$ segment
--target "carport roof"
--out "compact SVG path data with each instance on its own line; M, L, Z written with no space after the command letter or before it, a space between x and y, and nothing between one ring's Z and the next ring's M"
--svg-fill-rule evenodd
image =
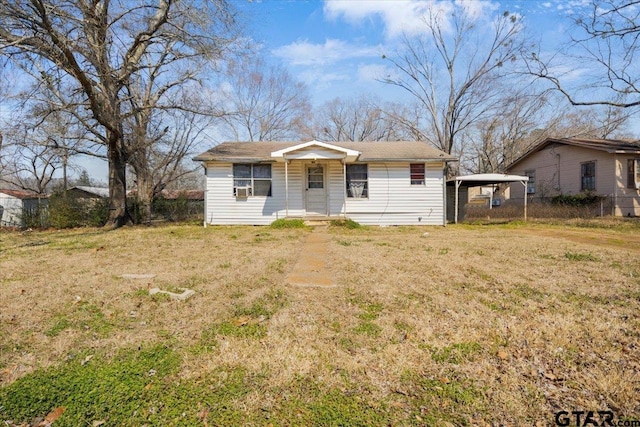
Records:
M526 176L492 173L486 173L484 174L476 174L460 176L456 176L448 181L448 185L453 185L454 182L459 183L458 186L470 187L481 186L510 182L527 182L530 178Z

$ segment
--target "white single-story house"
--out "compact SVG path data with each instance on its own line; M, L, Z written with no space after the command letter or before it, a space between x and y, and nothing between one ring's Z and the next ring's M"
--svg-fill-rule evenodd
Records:
M46 208L48 205L48 199L44 196L40 196L35 193L30 191L10 189L0 189L0 226L9 227L23 227L25 224L25 215L34 215L39 214L38 208Z
M266 225L280 218L348 218L363 224L376 225L446 225L446 187L445 172L447 163L457 159L422 142L337 142L327 143L313 140L308 142L228 142L220 144L193 159L203 163L206 175L205 200L205 224L243 224Z

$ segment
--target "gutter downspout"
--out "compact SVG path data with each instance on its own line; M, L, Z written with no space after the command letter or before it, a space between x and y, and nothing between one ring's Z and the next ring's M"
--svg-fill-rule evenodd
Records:
M285 218L289 218L289 194L288 165L289 161L287 160L286 156L283 156L285 161Z
M343 171L343 187L342 185L343 191L343 216L345 220L347 217L347 200L346 179L346 157L342 159Z

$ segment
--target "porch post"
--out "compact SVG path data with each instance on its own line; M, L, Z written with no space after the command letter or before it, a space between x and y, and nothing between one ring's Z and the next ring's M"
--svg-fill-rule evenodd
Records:
M528 185L526 181L521 181L524 187L524 220L526 223L527 219L527 187Z
M289 204L288 177L288 165L289 161L288 161L285 156L285 215L286 219L289 215L289 211L288 213L289 208Z
M343 215L346 220L347 214L346 216L347 200L346 179L346 158L343 158L342 162L343 168L343 186L342 184L343 190Z
M455 208L454 223L458 224L458 211L459 201L458 202L459 195L458 197L459 186L461 185L461 181L459 181L456 177L455 182Z

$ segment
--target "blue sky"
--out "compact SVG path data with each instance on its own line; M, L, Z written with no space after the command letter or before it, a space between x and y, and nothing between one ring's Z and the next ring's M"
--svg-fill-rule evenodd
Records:
M406 95L375 80L391 71L389 62L382 59L382 54L391 54L401 41L403 34L412 35L421 30L420 14L435 2L431 0L265 0L235 0L235 5L248 18L247 27L250 36L261 45L265 56L282 62L294 76L309 86L313 103L317 105L336 97L362 93L372 93L384 99L403 99ZM542 41L544 50L553 50L567 40L566 32L570 27L570 16L589 2L585 0L550 0L546 1L526 0L494 1L472 0L462 2L468 7L485 16L506 11L521 15L528 33L534 40ZM451 2L436 2L445 7Z
M423 28L419 18L434 2L442 7L450 6L453 1L423 0L231 0L241 13L248 37L258 44L267 60L280 61L294 77L307 84L314 105L318 106L337 97L346 97L368 94L383 100L399 101L408 99L408 95L399 88L387 85L375 80L393 71L388 62L381 58L383 54L392 54L399 45L403 34L412 35ZM521 15L528 33L534 40L542 42L543 50L552 51L568 40L566 32L570 27L570 15L589 4L589 0L512 0L506 1L458 0L481 17L507 11ZM91 159L84 164L97 179L106 178L106 164L98 159Z

